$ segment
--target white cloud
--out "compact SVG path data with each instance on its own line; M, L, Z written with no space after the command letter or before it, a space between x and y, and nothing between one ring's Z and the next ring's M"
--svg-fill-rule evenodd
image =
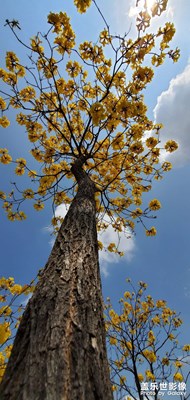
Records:
M122 258L127 261L130 262L134 254L135 248L135 240L133 236L130 231L125 232L121 231L118 238L118 234L110 224L110 219L107 215L105 218L104 216L104 221L109 224L108 228L104 231L98 232L98 238L103 244L106 248L112 242L118 244L118 250L125 253L125 254ZM120 256L112 252L107 251L103 249L103 250L99 251L99 258L101 271L105 277L109 275L108 268L109 264L115 264L122 260L121 257ZM61 205L56 208L55 213L55 217L65 217L67 212L67 208L65 205ZM51 238L50 245L53 246L55 238ZM52 228L48 227L47 226L46 230L52 233Z
M168 20L172 22L174 18L174 9L172 3L169 2L165 12L163 12L161 16L156 16L152 18L151 19L150 25L151 29L155 29L156 30L163 24ZM130 4L129 5L129 9L127 13L126 13L129 17L135 21L135 19L140 12L144 9L144 0L140 0L138 4L138 8L136 5L136 0L131 0ZM147 3L147 9L150 15L151 15L151 9L152 7L155 2L155 0L147 0L146 5Z
M62 204L58 206L55 210L55 217L60 217L64 218L67 212L69 207L64 204Z
M163 158L171 161L174 165L182 166L190 162L190 125L189 110L190 88L190 64L188 64L182 73L178 75L173 79L170 82L169 86L167 90L161 93L157 100L157 104L154 110L154 114L156 122L160 122L164 124L164 128L162 130L162 136L163 142L170 139L173 139L177 141L179 145L179 149L174 153L170 155L162 154Z
M29 294L28 294L22 302L23 303L21 303L23 307L27 307L26 306L28 302L32 296L32 293L31 293Z
M58 206L57 206L55 210L55 217L60 217L64 218L68 210L68 206L64 205L66 204L62 204ZM48 232L52 236L49 242L50 246L53 247L55 240L55 235L53 234L53 230L52 225L50 225L43 228L43 230L44 232Z
M129 9L128 16L131 18L133 18L137 16L141 9L140 7L136 7L135 3L133 1Z
M130 262L133 257L135 249L135 242L134 237L130 231L125 232L123 231L118 234L110 224L110 219L107 215L105 218L104 216L104 221L109 224L108 228L104 231L98 232L98 239L103 243L104 247L108 247L109 243L113 243L118 244L118 249L120 252L124 252L124 256L122 258L127 261ZM108 269L109 263L115 264L122 260L120 256L114 253L104 250L99 251L99 257L101 269L102 273L106 276L109 274Z

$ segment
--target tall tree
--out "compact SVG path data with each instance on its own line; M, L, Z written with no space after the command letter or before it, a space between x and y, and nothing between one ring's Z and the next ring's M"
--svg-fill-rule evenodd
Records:
M145 0L144 9L137 18L137 38L133 40L124 35L113 35L106 20L95 0L93 4L103 21L104 29L100 32L96 45L87 40L76 46L76 36L67 13L51 13L47 16L50 27L46 35L39 33L27 44L23 42L14 20L6 22L19 42L29 51L30 65L24 66L14 52L8 51L6 57L6 69L0 69L0 74L3 84L0 106L3 114L0 120L1 127L7 127L10 122L5 114L9 107L23 110L16 115L17 124L25 127L32 146L31 154L40 165L37 171L31 170L27 161L22 158L13 160L7 149L0 149L0 160L2 164L16 163L15 173L20 176L27 172L31 180L31 187L22 190L16 181L8 197L1 191L3 206L10 220L25 220L25 214L20 208L25 199L33 199L33 206L38 211L44 208L45 201L52 199L54 207L62 203L71 204L68 212L60 227L57 218L52 219L55 230L59 231L51 254L32 297L27 306L17 333L12 352L0 389L1 400L86 399L112 399L105 343L105 332L103 320L101 284L99 272L97 230L108 228L107 217L116 231L132 232L137 221L142 223L148 237L156 234L156 227L147 227L145 222L162 204L154 198L145 209L140 208L143 193L150 190L152 180L161 178L163 172L171 169L170 162L159 163L161 126L150 121L146 114L147 110L142 93L155 74L149 64L159 66L167 56L177 62L179 50L170 50L169 44L175 32L174 24L168 23L155 33L145 33L151 18L147 11ZM166 8L167 0L160 0L152 9L152 16L161 14ZM75 0L78 11L85 12L92 0ZM169 153L177 149L177 144L171 139L164 146ZM118 243L110 243L107 250L120 253ZM107 47L112 55L110 59L106 59ZM86 80L89 72L90 81Z

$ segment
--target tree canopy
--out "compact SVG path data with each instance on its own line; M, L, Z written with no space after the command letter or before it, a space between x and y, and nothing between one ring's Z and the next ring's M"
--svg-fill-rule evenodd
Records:
M2 115L0 119L1 126L5 128L9 125L8 112L11 107L16 110L16 122L26 130L31 147L30 153L37 162L36 170L30 169L30 163L23 158L13 159L7 148L0 149L0 160L2 164L12 164L15 168L15 174L19 176L27 173L31 182L29 187L21 189L18 180L13 183L13 187L8 196L2 190L0 196L9 220L22 220L27 217L22 209L25 198L33 201L34 208L38 211L43 209L46 201L52 198L53 206L70 203L76 190L76 179L70 168L77 160L96 185L96 207L100 217L98 229L106 229L107 223L102 220L105 214L109 215L112 226L119 232L124 229L134 230L136 220L142 223L148 236L156 235L156 228L148 224L147 219L162 206L157 199L152 199L148 205L141 206L143 193L150 191L153 179L159 180L165 171L171 170L171 162L158 163L161 149L160 138L161 124L156 124L147 117L147 107L144 102L144 91L155 75L153 69L161 65L168 56L175 62L179 57L179 49L171 50L170 43L175 32L173 23L168 22L155 33L146 33L151 17L147 11L145 1L144 8L137 17L137 38L132 40L127 33L122 36L113 34L106 20L95 1L74 1L78 11L84 13L90 5L97 8L105 26L99 34L96 43L86 40L79 45L68 14L63 12L57 13L50 12L48 16L49 29L46 34L39 33L27 43L23 41L22 34L14 20L5 22L28 53L28 65L24 65L13 51L8 51L6 57L6 69L0 68L0 77L2 81L0 104ZM152 7L152 16L159 15L166 9L167 1L159 1ZM172 152L178 148L177 143L171 139L165 143L165 151ZM117 245L111 243L107 250L117 251ZM53 225L57 226L57 218L52 218Z

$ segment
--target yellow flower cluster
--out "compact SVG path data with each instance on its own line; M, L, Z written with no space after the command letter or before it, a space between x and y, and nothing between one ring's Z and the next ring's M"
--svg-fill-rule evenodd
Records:
M175 381L183 382L184 380L184 379L181 373L180 372L176 372L174 375L174 377L173 377Z
M11 335L10 324L9 322L4 322L2 325L0 322L0 345L4 344L8 339Z
M139 373L138 376L139 381L142 382L144 381L144 377L143 374Z
M151 227L151 228L146 230L146 235L149 236L155 236L157 232L155 227Z
M150 370L146 370L145 374L146 374L147 381L153 381L154 383L155 379L155 376Z
M66 66L66 71L68 72L69 76L73 78L77 76L78 76L81 71L82 67L81 66L78 62L74 61L69 61Z
M21 100L25 102L29 102L30 100L35 98L36 97L36 93L34 88L30 86L28 86L24 88L19 92L19 96Z
M117 339L114 337L110 337L110 344L112 345L116 345L117 343Z
M74 4L76 5L78 12L83 13L85 13L90 6L92 1L93 0L74 0Z
M54 27L53 32L55 32L57 35L54 41L57 47L57 51L64 56L65 52L69 54L71 53L71 49L74 47L75 43L75 34L72 28L70 23L70 19L67 15L66 13L62 13L62 12L58 13L54 13L50 12L48 16L48 22Z
M18 176L22 176L25 172L26 160L23 158L18 158L17 160L16 158L17 167L15 168L15 172Z
M166 151L171 153L177 150L178 149L178 145L174 140L170 140L166 142L165 145L165 149Z
M107 29L105 29L100 33L99 38L100 43L104 46L110 44L111 42L111 38Z
M4 99L0 96L0 108L1 110L5 110L6 108L6 103Z
M6 66L9 71L15 73L16 75L15 80L16 78L17 77L24 77L25 75L25 68L20 64L19 59L15 53L11 51L8 51L6 54ZM11 76L10 74L9 76ZM5 79L5 76L4 77Z
M3 149L2 147L0 150L0 162L3 164L8 164L12 161L12 157L8 154L8 150L5 148Z
M161 203L156 199L154 199L149 202L149 206L150 210L155 211L159 210L161 207Z
M111 35L108 27L102 30L96 43L88 40L78 44L69 17L65 12L49 12L48 22L51 26L48 35L37 34L30 40L32 66L37 72L33 81L31 76L30 83L20 85L19 77L24 76L25 72L16 54L9 51L6 56L6 67L8 71L0 68L0 77L8 87L6 98L0 97L0 107L3 112L10 107L20 109L16 118L18 124L25 127L29 140L32 144L30 151L35 160L41 164L39 174L29 170L25 163L16 160L15 173L20 177L27 171L29 176L38 186L35 193L30 187L22 191L22 199L15 200L15 204L24 199L35 199L34 207L37 211L43 209L45 200L52 197L55 204L70 203L70 192L64 191L59 183L63 179L74 179L71 169L72 161L83 155L88 158L83 166L97 187L96 200L97 213L104 213L105 205L109 204L112 228L119 233L134 230L136 221L144 224L146 236L156 236L156 227L147 227L144 223L144 219L150 211L157 211L162 206L156 198L149 203L149 208L142 208L143 193L150 191L152 179L162 179L163 172L171 170L171 163L164 162L161 169L159 164L160 150L159 133L162 125L154 124L147 116L147 107L144 102L143 91L153 78L154 71L146 62L146 56L151 53L157 64L161 63L166 56L175 57L168 46L175 32L173 24L167 24L156 33L141 33L137 39L128 39ZM138 17L138 27L141 32L149 25L150 17L145 9ZM10 220L25 219L23 212L14 212L7 202L3 205ZM83 13L91 6L92 0L73 0L77 10ZM0 157L1 163L8 164L13 160L6 150ZM165 149L170 152L177 149L177 145L173 140L166 142ZM120 255L117 244L110 243L107 249ZM10 123L4 115L0 119L0 125L6 127ZM108 44L113 54L106 58ZM46 51L47 45L52 48L48 56ZM153 13L162 12L159 6ZM67 72L64 76L61 64ZM53 45L50 39L53 32ZM117 47L117 57L114 56ZM86 80L89 74L90 81ZM31 70L29 65L26 70Z
M90 109L90 113L92 117L93 124L96 126L98 126L101 121L105 118L105 113L104 108L102 104L97 102L92 105Z
M2 116L1 118L0 116L0 126L4 127L2 128L7 128L10 124L10 122L6 116Z
M182 350L186 352L190 352L190 344L187 344L183 346Z
M38 201L38 202L33 205L33 206L36 211L40 211L44 209L44 203L43 203L40 201Z
M147 350L143 350L143 354L147 360L151 363L152 363L156 362L157 358L155 353L153 351L146 349Z

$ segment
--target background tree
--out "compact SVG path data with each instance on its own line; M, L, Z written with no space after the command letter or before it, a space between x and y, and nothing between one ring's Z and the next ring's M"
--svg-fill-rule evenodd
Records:
M142 93L155 74L149 65L159 66L168 55L175 62L179 56L179 50L170 50L169 44L175 32L174 24L168 23L155 33L145 33L151 18L145 7L137 19L137 39L131 40L125 35L112 35L110 28L95 1L92 1L104 23L104 28L100 33L96 44L86 41L76 46L76 38L67 13L51 13L47 16L50 27L46 35L39 33L27 44L23 42L13 21L5 21L15 36L28 52L30 64L26 66L21 63L15 53L8 51L6 57L6 69L0 69L2 84L0 104L2 115L0 123L3 128L10 124L5 112L12 106L18 112L16 118L18 124L25 127L31 146L31 154L39 165L37 172L32 169L24 158L13 160L7 149L0 149L0 163L15 165L15 173L19 176L27 173L31 181L31 187L22 189L16 181L7 197L3 190L0 196L10 221L27 218L21 207L26 199L30 199L37 211L42 210L46 201L52 199L53 207L62 203L71 204L67 214L59 229L59 221L54 217L52 222L58 233L50 258L40 276L39 282L22 318L0 391L2 399L16 399L19 393L20 399L71 399L112 399L105 345L105 333L103 319L101 285L99 273L97 229L106 229L108 225L103 218L109 214L111 224L117 232L133 230L136 221L142 223L148 237L156 234L156 227L149 227L145 221L162 206L157 199L152 199L144 209L140 208L143 193L151 189L152 180L161 178L164 172L171 169L170 162L159 163L161 126L150 121L146 114L147 110ZM152 15L159 15L166 9L167 1L157 1L152 10ZM79 0L74 2L80 12L85 12L92 2ZM177 145L172 139L165 144L165 149L170 152L177 150ZM119 252L118 243L109 243L108 251ZM111 59L106 57L108 47L112 54Z
M106 325L110 359L112 388L115 393L115 398L120 399L127 398L140 399L153 398L156 400L160 398L159 391L163 391L167 397L167 390L181 392L185 394L178 397L184 399L188 399L190 395L186 390L188 381L190 374L189 369L190 361L189 357L190 353L190 343L181 347L178 341L179 331L182 321L176 311L169 308L166 301L162 300L153 300L152 296L146 294L147 286L144 282L140 282L137 291L128 278L130 286L130 291L126 291L119 302L120 306L119 313L113 309L109 298L106 307ZM149 397L148 392L154 393ZM144 387L144 395L141 393Z
M25 307L25 302L28 300L23 297L26 296L31 296L34 290L34 280L28 285L23 286L15 283L13 277L6 278L2 277L0 280L0 303L4 304L0 308L0 383L2 379L6 368L7 362L10 356L12 348L12 343L14 339L16 331L19 325L20 319Z

